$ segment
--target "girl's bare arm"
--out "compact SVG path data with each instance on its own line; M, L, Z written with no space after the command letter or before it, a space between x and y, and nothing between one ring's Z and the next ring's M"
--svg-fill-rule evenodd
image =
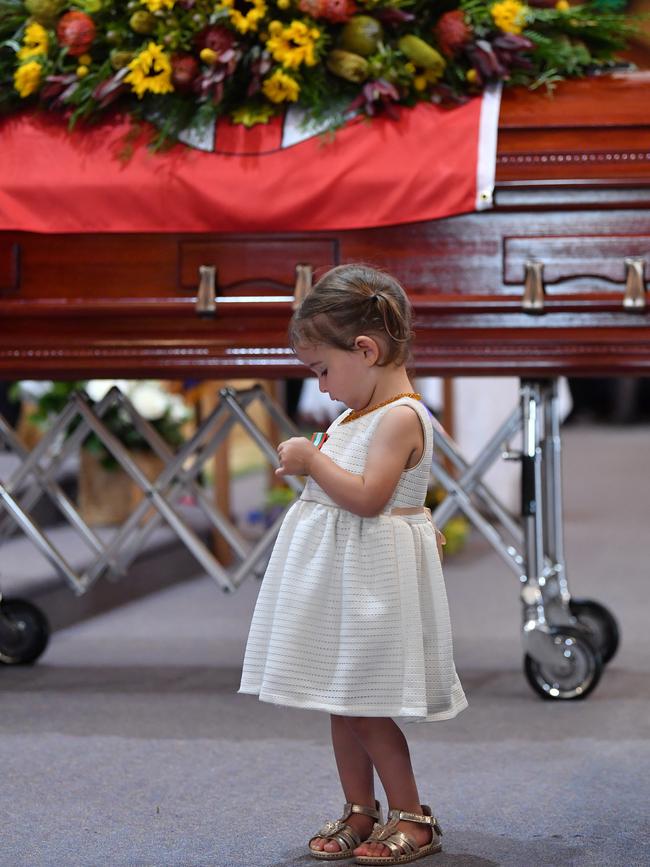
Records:
M308 475L341 507L362 517L373 517L381 512L390 499L414 449L420 454L424 444L421 424L415 412L407 406L398 406L386 413L379 423L370 444L363 474L355 474L342 469L329 457L304 438L293 438L281 444L278 450L282 466L275 473L280 476L297 474Z

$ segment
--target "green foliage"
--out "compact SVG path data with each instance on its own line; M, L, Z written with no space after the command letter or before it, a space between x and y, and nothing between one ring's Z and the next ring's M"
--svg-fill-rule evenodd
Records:
M558 78L588 73L598 67L606 68L633 30L621 13L623 0L596 0L564 10L520 6L525 41L515 49L498 49L498 39L504 36L492 11L496 0L359 0L342 16L341 3L310 17L314 9L306 0L32 0L0 0L0 111L8 113L31 105L66 113L71 124L100 120L108 111L126 111L137 120L153 121L158 128L153 147L172 142L185 130L205 127L224 115L250 126L286 109L290 95L269 85L280 74L294 80L298 105L309 119L331 118L334 127L341 122L350 103L370 115L390 109L393 102L408 106L424 101L443 102L450 93L474 95L485 84L501 77L506 85L549 86ZM327 65L328 53L338 48L345 15L371 15L381 20L383 36L370 57ZM404 36L421 40L444 56L439 70L417 64L422 50L409 59L400 48ZM45 50L32 51L26 41L26 27L36 21L46 30ZM487 72L475 58L494 44L498 62ZM445 39L458 39L459 10L468 32L451 50L445 50ZM40 72L30 78L24 69L20 86L13 77L24 63L38 64ZM243 27L236 16L258 8L262 18ZM63 17L76 17L76 36L59 26ZM163 68L152 66L151 44L160 52ZM83 63L75 38L83 37L87 33ZM281 41L269 42L279 25L284 29ZM296 37L295 26L306 26L306 35ZM305 40L311 44L312 60L304 52ZM349 80L351 69L361 70Z
M543 33L551 37L555 35L558 39L558 65L566 64L566 74L574 74L569 70L580 64L580 60L571 57L560 37L564 35L573 39L583 40L583 46L588 41L591 46L593 59L609 60L614 52L623 48L627 38L634 33L634 27L627 22L621 20L621 16L614 13L597 11L592 3L573 7L566 12L559 12L554 9L532 9L524 33L532 39L531 32Z

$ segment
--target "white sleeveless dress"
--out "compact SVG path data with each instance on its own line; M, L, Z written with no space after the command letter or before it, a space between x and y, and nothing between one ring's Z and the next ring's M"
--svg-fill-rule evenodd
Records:
M383 415L399 404L413 407L420 419L425 437L424 454L417 466L403 472L391 499L380 516L365 519L341 508L310 478L301 496L288 511L279 533L258 596L247 643L239 692L258 695L262 701L343 715L392 717L402 721L431 721L452 718L468 705L453 663L452 637L445 587L432 524L424 513L405 516L389 515L394 507L422 507L428 486L433 446L432 425L428 410L416 399L403 398L345 425L340 424L352 410L347 410L331 424L322 451L350 473L362 474L370 441Z

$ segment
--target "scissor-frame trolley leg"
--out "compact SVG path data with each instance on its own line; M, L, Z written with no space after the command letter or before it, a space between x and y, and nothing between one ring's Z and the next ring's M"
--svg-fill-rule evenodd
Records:
M154 530L165 521L212 579L225 591L235 590L248 574L260 575L288 507L254 545L244 538L228 516L219 512L197 478L235 424L240 424L276 468L279 464L276 449L247 413L254 402L260 401L285 436L298 435L297 428L260 385L245 390L221 389L219 402L192 437L174 454L152 426L139 415L129 400L115 388L94 406L83 392L74 393L37 446L29 454L0 415L0 445L18 457L18 467L5 479L0 479L0 541L17 530L22 530L77 595L85 593L100 576L122 576ZM62 463L76 451L92 431L143 492L145 496L107 543L91 529L56 482L56 474ZM45 648L49 631L44 615L28 601L0 598L0 661L7 664L33 661ZM93 559L82 574L74 570L30 514L37 503L46 494L89 549ZM115 408L127 415L136 430L163 461L163 468L155 480L147 479L129 453L103 422L105 414ZM235 564L229 570L222 566L189 523L179 503L189 495L212 527L218 530L232 548ZM303 488L300 480L291 476L285 481L298 495Z
M561 446L557 380L527 381L520 382L519 404L471 465L463 459L454 443L439 426L434 425L434 441L441 458L433 457L432 476L449 494L433 513L434 521L442 527L457 510L463 513L519 577L523 619L524 671L531 687L542 697L557 700L584 698L597 685L604 664L611 659L618 645L618 629L615 619L605 607L591 600L573 600L569 593L564 556L561 481ZM480 480L498 456L521 462L521 514L518 521ZM516 433L521 439L521 450L510 450L509 443ZM449 472L442 460L454 465L456 476Z

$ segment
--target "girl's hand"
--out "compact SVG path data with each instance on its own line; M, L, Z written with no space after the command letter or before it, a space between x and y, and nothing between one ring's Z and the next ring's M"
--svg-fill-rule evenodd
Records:
M279 476L296 475L310 475L311 462L315 454L318 454L318 449L308 439L301 437L293 437L279 445L277 450L281 466L275 470L275 475Z

